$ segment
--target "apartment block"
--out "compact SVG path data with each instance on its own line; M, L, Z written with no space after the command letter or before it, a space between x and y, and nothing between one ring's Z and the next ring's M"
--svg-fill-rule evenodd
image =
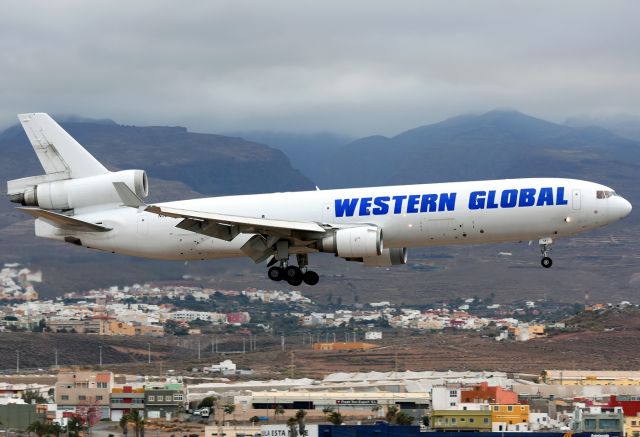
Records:
M78 371L80 372L65 372L58 374L55 390L55 399L60 409L73 411L84 408L94 407L99 418L106 418L110 417L110 395L113 384L113 374L109 372Z

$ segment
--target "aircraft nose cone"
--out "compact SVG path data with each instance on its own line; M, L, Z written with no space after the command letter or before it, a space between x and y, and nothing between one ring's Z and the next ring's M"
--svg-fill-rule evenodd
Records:
M621 209L622 217L626 217L627 216L631 213L632 209L632 206L630 202L623 198L622 199L622 205Z

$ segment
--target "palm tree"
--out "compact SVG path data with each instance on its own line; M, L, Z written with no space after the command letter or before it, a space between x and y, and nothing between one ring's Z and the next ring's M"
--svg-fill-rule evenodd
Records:
M397 415L399 411L398 407L395 405L393 405L388 407L387 412L385 416L386 421L390 423L395 423Z
M326 415L327 420L331 423L335 425L340 425L343 423L344 419L341 413L334 411L333 411Z
M30 433L32 432L35 433L38 437L42 437L48 433L47 425L39 421L33 421L26 429L26 431Z
M325 415L327 415L333 412L334 412L334 407L330 406L327 406L323 408L322 411Z
M306 432L305 418L307 414L305 410L299 409L294 416L298 424L298 432L300 436L304 436Z
M122 430L122 434L126 437L128 434L128 424L130 419L128 414L123 414L123 415L120 419L119 424Z
M144 437L144 430L145 420L138 410L134 410L133 412L128 415L129 421L133 423L134 427L135 437Z
M298 422L295 417L289 417L287 421L287 425L289 428L290 434L289 432L289 437L296 437L298 436L298 432L297 427Z
M284 414L285 412L284 408L280 405L276 405L276 406L274 409L274 418L277 424L278 422L278 417L280 414L280 416Z

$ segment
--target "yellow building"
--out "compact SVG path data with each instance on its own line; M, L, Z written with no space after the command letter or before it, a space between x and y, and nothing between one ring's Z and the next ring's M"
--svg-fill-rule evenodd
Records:
M507 431L524 431L528 428L529 410L529 405L511 404L501 404L499 405L491 405L491 415L492 427L494 432Z
M624 435L627 437L640 437L640 417L625 417L624 430Z
M542 378L547 384L570 385L586 385L609 386L633 386L640 385L640 371L591 371L569 370L545 370L542 374Z
M521 341L526 341L535 338L543 337L545 334L545 329L544 325L530 325L524 324L520 326L508 328L509 336L514 339Z
M111 335L120 335L131 336L135 335L135 327L128 323L122 322L115 320L109 320L109 330Z
M147 336L162 337L164 334L164 327L156 325L140 325L135 327L135 335Z
M492 412L487 409L482 410L433 410L431 414L431 426L434 431L467 431L490 432L492 428L491 420Z

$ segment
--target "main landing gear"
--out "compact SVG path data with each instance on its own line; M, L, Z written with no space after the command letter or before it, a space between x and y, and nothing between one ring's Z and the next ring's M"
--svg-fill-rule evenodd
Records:
M308 261L308 254L299 254L296 255L298 266L288 264L288 257L277 260L275 257L270 264L271 266L268 271L268 278L274 281L280 281L284 280L293 286L298 286L303 283L310 285L316 285L319 281L319 275L315 272L307 269ZM271 265L277 263L279 265Z
M548 251L551 250L550 246L553 242L551 238L544 238L539 240L540 249L543 257L541 261L541 265L545 268L550 268L553 264L552 259L548 255Z

